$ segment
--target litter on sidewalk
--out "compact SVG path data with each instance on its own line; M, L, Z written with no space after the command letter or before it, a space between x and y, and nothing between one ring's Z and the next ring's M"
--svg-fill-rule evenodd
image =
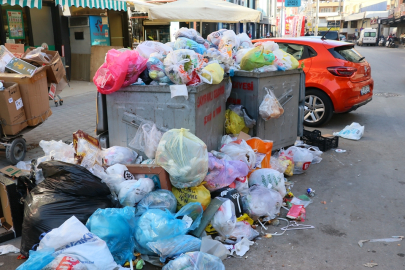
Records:
M246 256L261 234L268 242L273 235L283 235L285 231L313 229L315 226L305 224L307 208L313 201L309 196L314 194L314 189L306 195L294 196L292 179L312 168L322 161L322 150L303 141L284 149L274 148L275 141L257 137L252 130L264 122L270 123L290 114L270 89L266 89L266 94L256 107L253 118L243 105L229 106L227 111L216 108L203 118L206 123L222 113L224 117L220 124L206 129L225 135L221 138L210 138L210 147L206 139L186 128L163 128L162 123L150 121L129 121L138 128L130 137L128 144L103 147L104 143L80 130L73 133L73 144L53 141L40 141L46 155L30 163L19 163L19 167L30 171L18 177L19 198L24 204L21 253L29 259L17 269L55 269L69 263L72 270L142 268L145 262L160 266L165 270L176 269L226 269L222 261L236 256ZM256 72L283 71L298 68L298 61L291 55L283 51L273 42L261 42L253 46L246 35L237 35L231 30L221 30L214 33L205 41L194 29L181 28L176 34L175 44L149 42L141 44L134 50L122 49L108 51L105 62L96 73L94 80L99 92L111 96L124 87L137 83L146 71L150 84L164 88L168 85L183 85L189 98L167 96L167 100L178 106L194 100L187 86L222 83L227 73L243 69ZM196 98L199 107L225 93L224 83L220 88ZM271 225L278 224L281 219L288 223L282 229L283 233L264 233ZM37 56L46 61L46 56L39 51ZM240 60L240 64L234 63L236 55Z

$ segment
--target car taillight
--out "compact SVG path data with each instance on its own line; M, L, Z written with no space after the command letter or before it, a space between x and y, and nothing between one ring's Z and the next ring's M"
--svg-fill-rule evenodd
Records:
M329 67L327 68L330 73L336 76L345 77L351 77L357 70L356 68L350 67L346 67L342 66L340 67Z

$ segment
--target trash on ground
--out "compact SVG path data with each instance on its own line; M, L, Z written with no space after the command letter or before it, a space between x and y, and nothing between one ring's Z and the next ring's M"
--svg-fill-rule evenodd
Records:
M162 268L162 270L173 270L186 269L203 270L208 269L225 270L225 267L221 260L217 257L203 252L190 252L183 254L179 257L171 261Z
M19 249L14 246L10 244L6 244L8 245L4 245L0 246L0 255L4 255L10 253L19 253L20 251L20 249Z
M378 266L378 264L376 263L367 263L362 265L369 268L373 268L374 266Z
M209 236L202 237L202 238L200 251L209 254L213 255L221 259L222 260L226 259L227 257L230 253L228 249L227 249L225 245L218 241L211 238L213 237Z
M352 124L347 126L342 130L339 132L334 132L333 135L335 136L339 136L346 139L356 140L360 140L364 134L364 126L362 126L358 123L354 122Z
M234 252L239 256L244 256L246 253L254 243L254 242L247 239L248 238L243 238L241 241L236 244L235 243L234 249L231 250L231 254L232 256Z
M364 243L369 242L394 242L401 241L403 240L405 236L392 236L391 238L375 239L366 240L362 240L358 241L358 245L361 247L362 247Z
M345 153L346 151L347 150L339 149L335 149L335 152L340 153Z

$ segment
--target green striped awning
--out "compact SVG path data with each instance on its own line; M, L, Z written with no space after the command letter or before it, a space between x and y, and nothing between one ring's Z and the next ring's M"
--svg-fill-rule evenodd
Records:
M55 4L63 6L67 5L68 6L85 7L103 9L115 10L119 11L120 10L127 11L127 4L125 1L105 0L55 0ZM9 1L11 0L6 0Z
M22 7L27 6L31 8L36 8L41 9L42 7L42 0L0 0L0 4L8 4L12 6L17 5L21 6Z

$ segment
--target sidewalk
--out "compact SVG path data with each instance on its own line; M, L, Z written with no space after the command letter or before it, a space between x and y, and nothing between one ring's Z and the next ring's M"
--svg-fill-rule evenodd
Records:
M62 106L55 107L54 102L50 100L50 106L53 114L48 120L24 134L28 150L25 160L28 160L39 157L43 155L43 151L38 145L41 140L53 140L72 141L72 133L80 129L94 136L95 135L96 115L96 96L97 90L93 83L77 81L70 82L70 87L66 87L62 92L60 96L64 101ZM6 166L10 165L6 159L4 153L0 151L0 168Z

